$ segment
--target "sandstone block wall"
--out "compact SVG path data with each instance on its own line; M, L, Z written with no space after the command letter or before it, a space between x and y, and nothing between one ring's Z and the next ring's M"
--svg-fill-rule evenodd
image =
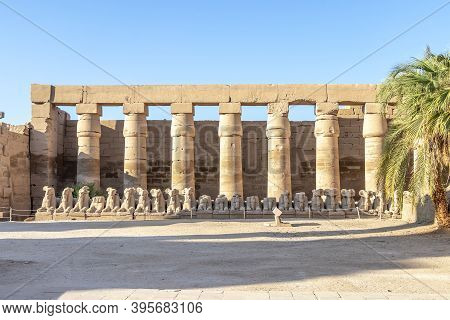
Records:
M242 145L244 196L257 195L261 198L265 197L267 192L267 154L266 121L242 121L243 130ZM219 193L219 150L218 121L195 121L195 181L196 197L203 194L208 194L214 197ZM291 121L290 153L291 159L292 193L305 191L311 196L311 190L315 188L315 169L316 143L314 135L314 121ZM339 138L341 188L364 189L364 140L362 136L362 128L363 120L356 118L339 118L341 134ZM158 187L163 189L171 186L171 121L165 120L147 120L148 132L147 147L148 167L147 180L148 188ZM122 133L124 120L103 120L101 124L102 135L100 140L101 156L101 188L105 189L110 186L117 188L122 192L125 141ZM76 180L77 154L76 120L71 120L66 122L64 153L63 157L64 165L59 177L61 187L74 184Z
M12 207L19 210L29 210L31 205L30 192L30 171L29 148L29 128L25 125L20 125L16 126L0 123L0 207ZM0 216L9 216L8 210L0 209Z

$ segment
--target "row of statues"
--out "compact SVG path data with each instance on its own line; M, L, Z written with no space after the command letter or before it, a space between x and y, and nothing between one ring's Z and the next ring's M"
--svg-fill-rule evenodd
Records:
M91 200L89 187L85 186L81 187L78 192L78 198L73 198L73 188L68 187L63 190L58 204L54 188L46 186L43 189L45 193L41 208L37 209L37 214L51 214L57 216L89 216L93 217L130 215L135 216L155 215L166 216L176 216L184 212L197 212L222 214L243 212L252 213L270 213L276 208L286 213L292 212L358 210L375 213L388 212L394 214L398 213L398 204L396 196L389 206L385 205L383 195L375 192L363 190L359 192L360 199L355 201L355 189L342 189L338 195L338 189L317 189L312 191L312 197L310 201L304 192L296 193L292 201L288 192L282 193L278 199L274 197L267 197L260 201L259 196L248 196L245 200L238 194L234 194L230 200L223 194L217 196L214 200L208 195L202 195L196 200L192 188L186 188L180 192L176 189L166 189L163 193L162 189L152 189L148 191L142 188L126 188L121 199L117 190L113 188L107 188L107 197L101 196L94 196Z

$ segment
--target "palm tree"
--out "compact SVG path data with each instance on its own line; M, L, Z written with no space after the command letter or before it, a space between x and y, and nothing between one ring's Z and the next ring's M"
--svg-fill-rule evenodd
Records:
M435 207L436 221L439 227L450 227L450 221L445 189L449 182L450 134L450 59L449 53L435 55L427 48L423 59L414 59L410 62L396 66L382 85L377 99L382 102L395 102L395 112L385 139L383 153L378 172L378 183L382 186L388 199L392 199L396 189L401 196L405 190L410 191L414 199L423 199L424 194L430 195Z

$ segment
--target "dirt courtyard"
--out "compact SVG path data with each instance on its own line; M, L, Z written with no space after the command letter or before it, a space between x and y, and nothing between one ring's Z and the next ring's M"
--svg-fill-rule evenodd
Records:
M409 225L400 221L371 219L339 220L292 219L293 228L272 228L264 226L262 220L188 220L154 221L77 222L23 223L0 223L0 298L7 299L270 299L450 299L450 232L434 232L434 227Z

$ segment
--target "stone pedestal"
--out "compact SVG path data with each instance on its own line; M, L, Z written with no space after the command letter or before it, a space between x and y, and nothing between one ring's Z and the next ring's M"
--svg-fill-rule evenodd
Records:
M338 110L338 103L318 103L316 106L316 119L314 133L316 140L316 189L335 189L340 190L339 150L338 149L339 126L337 114ZM338 194L338 198L340 198L340 194Z
M124 180L123 182L124 188L136 187L147 188L147 124L148 108L142 103L126 103L123 107L123 111L125 115L123 134L125 138L124 167Z
M382 112L382 104L376 103L366 103L364 113L363 132L363 136L365 139L365 190L370 191L378 191L377 180L376 176L379 163L381 159L384 139L387 129L387 122L385 117Z
M100 106L96 104L77 104L76 111L79 116L77 124L78 149L77 168L77 183L82 184L88 184L93 183L96 187L100 187L100 140L101 132L100 117L102 114L102 110Z
M268 178L267 197L272 197L278 199L282 193L287 192L289 193L289 200L292 200L291 183L290 149L290 135L291 137L290 125L288 117L289 106L287 102L283 102L279 103L272 103L268 105L268 118L267 122L266 135L268 139Z
M195 130L193 117L194 111L192 103L175 103L171 105L172 121L171 126L172 148L171 146L172 154L171 176L172 184L172 189L176 189L181 192L186 188L192 188L193 195L195 192L195 179L194 144Z
M220 120L218 134L220 138L220 181L219 194L225 195L228 199L232 198L234 194L238 194L243 197L242 159L242 149L241 142L243 131L242 132L241 113L241 107L240 103L221 103L219 107Z

